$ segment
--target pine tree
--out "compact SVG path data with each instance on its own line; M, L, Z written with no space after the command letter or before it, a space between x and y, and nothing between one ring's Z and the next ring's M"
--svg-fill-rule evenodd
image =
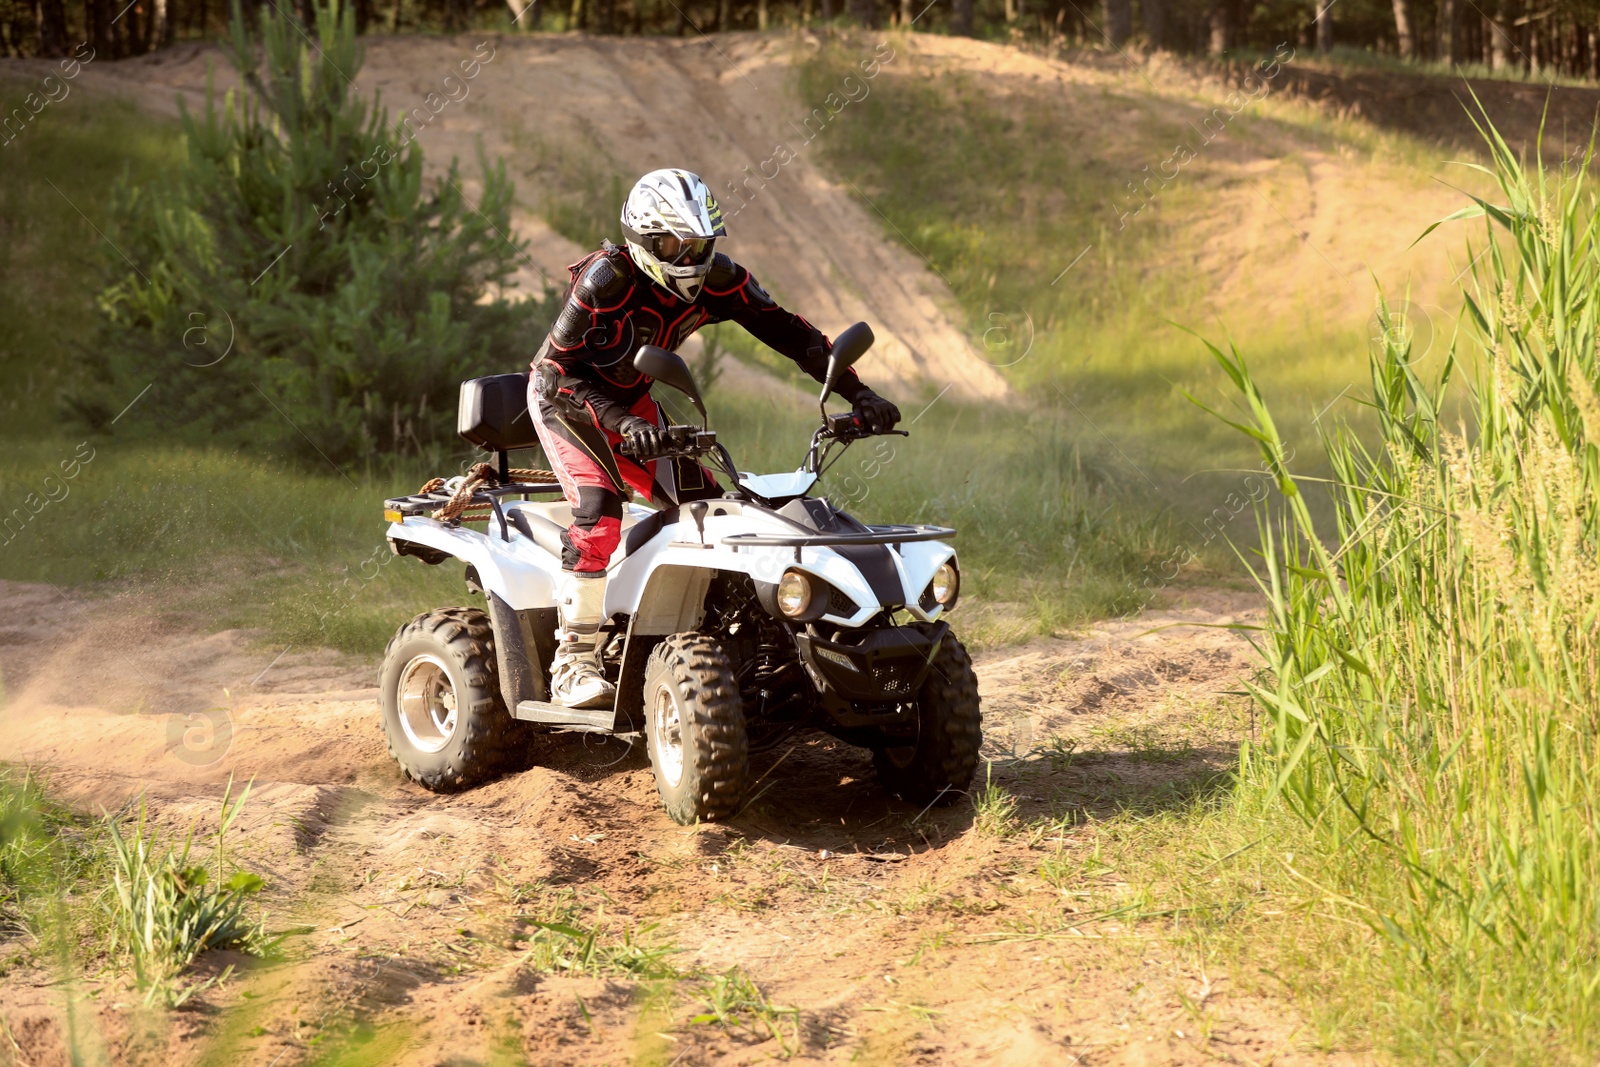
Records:
M191 439L230 442L337 461L452 441L455 393L462 378L525 367L545 320L543 301L510 302L502 295L523 247L508 238L513 191L502 167L483 160L483 194L476 206L465 199L455 161L439 183L425 181L422 155L405 123L390 124L387 110L360 97L352 82L362 62L350 8L318 8L313 46L303 27L269 7L254 31L235 2L228 57L242 84L219 99L210 85L203 115L182 114L189 158L168 188L119 187L114 197L110 280L99 297L105 320L97 355L105 391L79 399L78 410L102 426L115 410L111 397L129 397L153 382L149 395L114 428L121 433L133 422Z

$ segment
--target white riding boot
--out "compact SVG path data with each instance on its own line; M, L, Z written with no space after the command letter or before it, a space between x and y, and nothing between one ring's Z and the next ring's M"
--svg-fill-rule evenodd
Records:
M575 709L610 705L614 701L615 687L600 674L596 651L598 629L603 620L603 600L607 581L604 573L591 576L570 572L565 574L557 593L560 627L557 631L558 646L551 668L551 703Z

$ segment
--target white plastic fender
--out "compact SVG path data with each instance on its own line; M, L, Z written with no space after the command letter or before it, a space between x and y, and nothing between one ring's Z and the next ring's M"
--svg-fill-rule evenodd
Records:
M612 569L606 593L605 612L634 614L647 600L652 614L666 611L657 601L665 589L674 589L679 596L704 596L704 585L684 586L683 569L707 571L720 570L746 573L758 581L776 583L788 568L814 575L851 598L859 607L851 617L826 616L848 626L862 625L882 607L860 570L828 546L801 547L797 563L795 547L771 546L746 546L736 549L721 542L731 534L762 532L790 535L797 532L791 525L769 518L753 508L738 508L738 514L707 514L703 542L689 517L663 527L652 540ZM951 547L940 542L911 542L890 553L904 590L904 601L918 618L937 619L943 608L925 614L915 604L939 565L955 555ZM698 625L699 600L695 600L693 621L682 628ZM673 569L657 578L656 572L664 567Z
M931 611L924 611L919 604L919 600L939 567L947 561L955 559L956 554L949 544L936 541L904 543L898 555L907 597L906 606L914 616L924 621L934 621L944 613L944 607L940 604Z
M391 539L411 542L443 551L474 567L485 590L495 592L514 610L552 607L555 602L555 587L559 579L560 561L522 536L512 526L509 541L501 541L498 520L490 518L491 533L459 526L454 527L425 516L412 516L389 526L388 535Z
M635 614L644 606L652 616L643 632L676 633L697 626L710 571L722 570L746 573L758 581L774 583L790 568L819 577L859 605L851 617L825 616L847 626L860 626L883 607L857 568L828 546L802 547L797 561L794 547L723 545L722 539L733 534L759 532L794 534L794 528L757 510L712 500L712 512L723 506L730 513L706 515L703 543L687 514L677 523L666 525L645 545L611 569L605 597L605 612ZM510 541L501 540L498 522L491 518L488 531L449 525L424 516L414 516L389 526L388 537L438 549L474 567L483 586L517 610L552 607L560 577L560 560L510 527ZM905 607L916 617L930 622L943 614L943 607L925 613L917 602L938 566L956 555L944 542L908 542L889 552L903 587Z

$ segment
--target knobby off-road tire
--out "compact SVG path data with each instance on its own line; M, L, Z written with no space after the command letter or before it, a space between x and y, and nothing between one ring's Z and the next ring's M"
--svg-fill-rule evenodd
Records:
M741 807L748 777L748 749L745 718L733 663L718 641L702 634L688 633L666 637L651 653L645 669L644 698L648 752L665 810L675 822L686 825L731 817Z
M480 783L504 768L523 738L505 707L498 683L492 626L486 613L473 607L451 607L420 615L398 630L388 644L381 673L380 703L389 752L407 776L435 793L456 792Z
M968 653L953 633L945 633L917 699L918 727L915 745L881 748L874 750L874 765L879 778L886 788L910 803L947 805L963 795L976 770L982 738L980 702L976 676Z

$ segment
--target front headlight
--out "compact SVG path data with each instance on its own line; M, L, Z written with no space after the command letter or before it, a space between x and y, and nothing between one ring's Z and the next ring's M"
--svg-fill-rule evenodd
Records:
M930 613L941 608L947 611L953 608L959 595L959 571L954 558L940 565L920 596L918 602L922 610Z
M777 586L776 601L780 612L788 618L798 618L806 613L812 602L814 591L812 583L804 573L790 570L784 573Z

